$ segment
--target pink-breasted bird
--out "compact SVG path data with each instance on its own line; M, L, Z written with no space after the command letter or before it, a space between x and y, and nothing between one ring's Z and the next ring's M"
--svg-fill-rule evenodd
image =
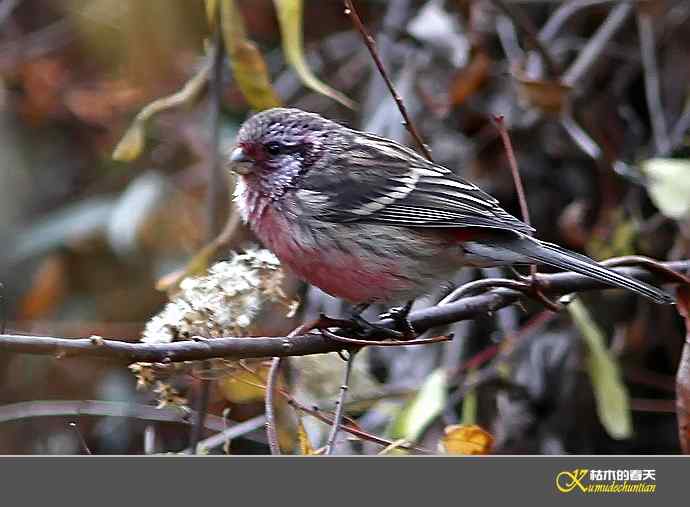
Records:
M258 113L244 122L237 136L236 146L227 159L228 167L240 175L236 189L236 200L243 218L258 238L290 269L300 278L332 295L362 307L371 303L398 304L422 296L449 279L463 266L485 266L544 264L579 273L613 286L628 289L658 303L673 303L669 295L655 287L607 268L585 256L533 238L533 228L506 212L494 198L446 168L425 159L412 150L386 138L351 129L317 115L297 109L275 108Z

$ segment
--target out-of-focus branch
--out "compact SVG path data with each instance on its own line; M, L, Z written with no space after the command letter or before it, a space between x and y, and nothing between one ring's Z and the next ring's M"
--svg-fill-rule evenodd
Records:
M8 422L37 417L83 416L83 415L133 418L152 421L169 422L189 425L193 422L195 413L191 411L183 411L177 408L158 408L151 406L133 403L93 400L66 401L62 400L45 400L14 403L0 406L0 423ZM220 432L227 429L227 424L221 417L208 415L205 421L205 427L210 430Z
M207 237L211 241L219 235L222 224L219 220L220 210L223 206L223 200L227 198L227 187L224 183L220 150L220 119L223 85L223 67L225 52L222 33L218 18L214 34L213 57L209 92L209 119L211 135L210 144L212 152L207 189ZM211 381L203 378L198 387L196 404L197 418L190 433L190 448L193 453L197 453L197 444L202 439L206 414L210 397ZM216 11L214 15L217 19L220 13Z
M0 336L0 351L31 354L52 355L58 358L73 356L101 357L126 362L168 362L202 360L217 357L223 357L236 359L281 356L298 356L338 351L344 348L342 343L330 339L317 332L287 337L231 337L182 341L165 344L131 343L97 337L74 339L4 334ZM417 333L422 333L430 328L476 317L512 304L524 296L521 292L504 288L498 288L477 296L467 297L446 305L426 308L411 313L410 320ZM605 284L576 273L539 274L539 287L547 296L608 288ZM679 282L638 267L616 268L621 273L648 282ZM690 275L690 260L657 263L662 268L671 270L684 276ZM375 323L394 329L394 324L389 318Z
M510 5L503 0L491 0L491 3L500 10L513 22L516 27L525 37L528 43L538 52L542 59L548 72L551 77L558 77L561 72L560 66L558 65L540 39L536 28L528 16L527 16L516 6L512 4Z
M561 82L566 85L574 87L597 60L610 40L623 25L627 18L633 10L634 6L630 3L625 2L620 4L613 8L606 19L575 60L562 77Z
M655 143L656 153L664 155L669 153L671 149L666 120L660 94L659 72L657 63L653 19L644 9L640 8L637 14L637 20L641 54L644 73L645 92Z

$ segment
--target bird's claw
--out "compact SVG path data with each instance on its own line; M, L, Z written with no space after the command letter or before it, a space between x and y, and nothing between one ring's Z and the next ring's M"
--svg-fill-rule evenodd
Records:
M410 301L403 306L390 308L387 312L380 315L380 319L389 318L394 322L396 328L402 335L405 340L415 339L417 335L408 317L413 303L413 301Z
M360 315L353 315L351 321L355 326L354 331L361 337L365 339L369 339L375 336L383 336L390 339L399 340L405 338L404 333L379 325L369 322Z

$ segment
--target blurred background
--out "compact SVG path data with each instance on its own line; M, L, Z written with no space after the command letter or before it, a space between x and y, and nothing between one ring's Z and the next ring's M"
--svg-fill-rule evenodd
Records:
M233 182L225 173L214 177L216 135L222 150L231 145L237 128L252 110L280 103L316 112L349 125L414 145L364 43L338 0L304 0L303 12L286 9L302 2L169 0L1 0L0 5L0 269L2 315L7 333L70 337L100 336L137 342L145 325L169 301L164 282L184 269L233 214L230 198ZM354 5L376 40L380 57L434 159L495 195L510 212L520 214L506 155L492 117L502 115L511 135L526 191L532 222L541 237L600 259L637 253L668 261L690 257L690 165L687 135L690 124L690 3L683 1L358 0ZM477 423L492 436L496 453L680 453L675 407L674 382L686 328L674 307L660 307L618 290L579 296L576 309L553 314L530 302L452 326L455 341L430 346L371 348L358 357L347 411L365 431L393 442L411 441L435 453L448 426ZM190 425L151 420L144 409L160 399L151 389L136 390L137 378L123 364L96 359L0 353L0 453L37 454L180 452L190 444ZM207 452L266 453L261 390L227 372L212 376L207 411L235 422L256 421L253 430ZM331 410L342 378L343 362L337 354L291 359L284 382L303 406ZM270 305L254 321L250 334L282 335L317 314L346 315L346 305L287 276L282 288L303 303L294 318ZM322 446L329 427L280 403L281 446L288 452L312 452ZM195 407L207 377L183 371L174 380L175 389ZM234 222L226 242L210 257L220 259L255 242L249 232ZM180 103L138 123L135 117L147 104L180 91L190 82ZM97 400L115 402L92 413L64 413L56 401ZM365 440L342 439L338 452L377 454L384 447ZM503 275L500 271L466 269L450 285ZM224 37L227 49L220 74L208 78L215 48ZM118 145L130 126L142 124L140 136ZM441 288L414 308L436 303L450 288Z

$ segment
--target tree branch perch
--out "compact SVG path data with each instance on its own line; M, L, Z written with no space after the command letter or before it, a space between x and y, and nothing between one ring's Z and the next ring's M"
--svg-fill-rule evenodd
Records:
M0 351L54 356L60 358L71 356L101 357L128 363L139 362L169 362L202 360L217 357L224 357L233 359L284 356L297 356L333 352L343 349L343 344L329 339L316 332L287 337L229 337L213 339L202 339L161 344L134 343L96 337L75 339L22 335L0 334ZM467 297L446 305L430 307L413 312L410 316L410 321L418 333L426 332L430 328L476 317L512 304L524 295L512 289L498 288L477 296ZM540 287L546 294L554 295L608 288L604 284L579 274L566 272L539 276ZM618 272L649 282L669 282L658 275L638 267L616 268ZM657 263L681 275L690 275L690 260ZM393 328L393 323L389 318L376 323Z

